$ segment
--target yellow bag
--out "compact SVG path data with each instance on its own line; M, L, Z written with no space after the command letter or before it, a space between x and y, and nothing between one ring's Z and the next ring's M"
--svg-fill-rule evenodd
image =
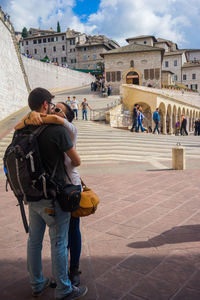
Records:
M93 190L87 187L86 186L81 179L81 185L82 183L83 190L81 193L81 197L80 204L79 208L75 211L74 211L70 214L74 217L82 217L87 216L91 214L94 214L97 208L97 206L99 203L99 197L95 194Z

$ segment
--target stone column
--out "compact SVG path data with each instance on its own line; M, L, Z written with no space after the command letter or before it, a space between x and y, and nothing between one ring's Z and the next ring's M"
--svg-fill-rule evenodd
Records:
M173 117L172 112L169 117L169 133L170 135L173 134Z
M163 134L166 135L167 134L166 125L166 115L167 114L163 113L163 125L162 123L163 127Z

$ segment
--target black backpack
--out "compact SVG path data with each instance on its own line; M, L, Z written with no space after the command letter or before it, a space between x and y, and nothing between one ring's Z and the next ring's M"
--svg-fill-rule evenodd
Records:
M4 162L4 169L7 179L7 180L19 203L21 211L23 221L26 232L28 232L28 227L24 209L23 203L32 202L38 201L45 198L53 198L55 193L55 189L53 185L52 174L50 178L43 165L40 155L38 140L38 136L46 129L48 125L42 125L33 131L29 127L19 130L14 133L13 139L11 143L7 148L5 152L3 160Z

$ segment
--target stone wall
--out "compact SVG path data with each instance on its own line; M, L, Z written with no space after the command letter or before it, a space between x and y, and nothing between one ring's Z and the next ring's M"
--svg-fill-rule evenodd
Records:
M26 73L28 77L31 89L39 86L50 90L54 92L83 86L88 85L93 81L94 81L94 77L91 75L86 73L75 71L57 66L47 63L42 62L22 56L22 58Z
M23 66L20 65L21 63L16 50L16 43L13 37L13 28L7 16L0 9L0 35L1 39L0 46L0 108L0 120L4 119L4 118L25 106L26 106L27 102L28 92L28 87L22 70Z

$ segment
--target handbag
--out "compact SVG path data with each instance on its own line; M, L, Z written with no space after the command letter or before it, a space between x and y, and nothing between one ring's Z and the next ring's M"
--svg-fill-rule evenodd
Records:
M71 184L67 184L63 187L59 187L57 192L57 196L56 198L61 208L64 212L72 212L78 209L79 207L81 196L80 187L76 185Z
M81 193L81 197L78 209L73 211L71 215L74 217L82 217L87 216L91 214L94 214L97 209L97 207L99 203L99 198L92 189L88 188L81 179L81 183L83 190Z

